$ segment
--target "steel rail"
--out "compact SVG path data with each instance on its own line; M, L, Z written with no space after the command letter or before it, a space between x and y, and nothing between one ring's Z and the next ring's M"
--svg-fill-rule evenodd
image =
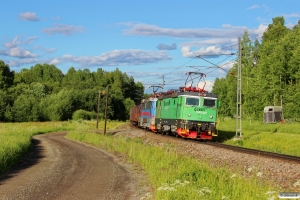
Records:
M253 149L237 146L236 146L220 143L208 141L204 142L197 141L199 140L188 139L183 141L204 145L214 146L220 148L227 149L238 152L243 153L245 153L259 156L263 156L267 158L273 158L278 159L295 162L300 163L300 157L296 156L271 152ZM171 137L175 140L183 140L183 138L181 138ZM143 130L145 131L145 130L138 127L132 125L132 127ZM151 133L156 134L156 133L149 131Z
M242 152L255 155L268 157L269 158L283 159L285 160L292 161L300 163L300 157L296 156L289 155L285 154L271 152L259 150L248 148L237 146L229 145L221 143L211 142L206 142L205 145L213 146L221 148L228 149L239 152Z

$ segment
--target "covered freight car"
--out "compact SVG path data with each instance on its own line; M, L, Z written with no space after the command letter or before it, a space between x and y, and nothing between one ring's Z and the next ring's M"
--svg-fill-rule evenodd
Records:
M138 126L140 115L141 117L141 109L140 105L136 105L132 107L131 106L130 113L130 121L133 125Z

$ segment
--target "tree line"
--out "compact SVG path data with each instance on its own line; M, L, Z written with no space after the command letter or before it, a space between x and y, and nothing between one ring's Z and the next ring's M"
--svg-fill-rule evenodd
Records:
M23 69L19 72L11 71L9 66L0 59L0 121L5 122L51 121L62 121L72 119L76 111L80 111L91 118L95 118L98 107L98 98L100 90L100 117L102 117L105 109L105 100L106 87L109 87L108 111L107 114L110 119L115 120L125 120L129 118L129 113L130 107L136 104L142 97L144 90L144 86L139 82L135 83L134 78L122 72L118 69L111 72L105 71L99 68L95 72L91 72L89 69L77 70L71 67L65 75L55 65L43 64L37 64L28 69Z
M300 31L300 20L294 27L290 28L285 26L285 21L283 17L277 17L272 19L272 24L269 24L260 41L258 39L251 41L246 30L243 36L241 44L242 50L242 67L242 115L246 118L261 120L263 119L263 108L266 106L283 106L284 118L298 119L300 116ZM236 111L237 63L230 70L226 77L216 79L212 90L213 93L217 94L222 103L219 113L224 116L230 116L235 117Z

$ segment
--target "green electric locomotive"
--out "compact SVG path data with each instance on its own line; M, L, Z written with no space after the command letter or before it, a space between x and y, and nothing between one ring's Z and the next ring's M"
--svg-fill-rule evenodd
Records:
M188 138L202 140L211 140L213 136L217 136L216 122L217 118L217 110L220 105L220 102L215 94L209 93L204 90L205 83L203 88L199 88L200 80L204 79L205 74L198 72L187 72L188 77L184 87L180 87L179 90L171 90L165 93L161 93L158 97L156 108L155 124L156 132L160 132L163 134L167 134L172 133L183 138ZM196 87L192 86L195 74L200 79ZM187 86L188 80L190 78L192 83Z

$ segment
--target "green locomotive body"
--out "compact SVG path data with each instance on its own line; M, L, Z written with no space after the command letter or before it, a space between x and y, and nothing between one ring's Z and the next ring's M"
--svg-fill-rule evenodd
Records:
M210 93L204 92L199 92L181 91L159 96L156 107L156 112L155 123L157 132L168 133L172 133L176 135L185 138L189 138L203 140L211 140L213 136L217 136L216 124L217 116L217 108L219 107L220 103L216 95Z

